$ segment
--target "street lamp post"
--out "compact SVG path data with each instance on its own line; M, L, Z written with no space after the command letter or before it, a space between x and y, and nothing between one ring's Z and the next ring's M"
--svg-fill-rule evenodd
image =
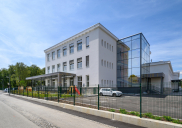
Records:
M8 82L9 88L9 97L10 95L10 85L11 87L10 80L10 74L9 77L5 77L8 78L9 78L9 84Z

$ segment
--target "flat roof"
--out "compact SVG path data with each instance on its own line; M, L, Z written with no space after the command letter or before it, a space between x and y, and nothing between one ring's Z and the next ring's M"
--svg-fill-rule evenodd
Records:
M56 73L52 73L40 75L29 77L26 78L26 80L40 79L43 78L54 77L52 78L59 76L57 75L66 76L76 76L76 74L64 72L54 72Z

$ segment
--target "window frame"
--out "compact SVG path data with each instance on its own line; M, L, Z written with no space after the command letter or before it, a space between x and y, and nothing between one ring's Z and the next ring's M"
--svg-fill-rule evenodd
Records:
M71 71L74 70L74 60L70 60L69 62L69 66ZM72 67L72 68L71 69L71 67Z
M86 56L86 67L89 67L89 56L90 55ZM87 59L88 59L88 60L87 61Z
M81 51L82 49L82 39L81 39L77 41L77 51ZM81 49L80 50L80 48L81 48Z
M71 54L73 54L74 53L74 43L72 43L69 45L70 53ZM72 47L73 49L71 49ZM72 51L72 52L71 53L71 51Z
M55 65L52 65L52 73L55 73L55 69ZM54 72L53 70L54 69ZM54 67L54 68L53 68L53 67Z
M64 46L63 49L63 56L66 56L67 54L67 46Z
M67 71L67 62L63 62L63 71ZM65 67L66 65L66 69Z
M86 39L86 48L89 48L89 36L87 36Z
M58 49L57 52L57 58L60 58L61 56L61 49ZM58 55L59 55L59 56L58 57Z
M52 60L55 60L55 51L53 51L52 54Z
M82 56L81 58L77 58L77 69L81 69L82 67ZM80 60L79 61L79 59L80 59Z

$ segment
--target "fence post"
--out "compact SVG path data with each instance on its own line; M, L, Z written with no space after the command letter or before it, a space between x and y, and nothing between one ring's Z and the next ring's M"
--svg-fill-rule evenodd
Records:
M24 86L23 88L23 97L24 95Z
M99 109L99 83L98 85L98 111Z
M71 88L71 97L72 95L72 86Z
M141 88L142 90L141 85L141 81L140 83L140 118L142 118L142 102L141 93L142 91Z
M58 104L59 102L59 85L58 87Z
M60 88L60 96L61 98L62 89L61 85Z
M75 104L75 84L74 86L74 90L73 88L74 96L74 106Z
M80 87L80 96L82 93L82 87Z
M33 86L32 88L32 99L33 97Z
M27 92L27 98L28 96L28 88L26 86Z

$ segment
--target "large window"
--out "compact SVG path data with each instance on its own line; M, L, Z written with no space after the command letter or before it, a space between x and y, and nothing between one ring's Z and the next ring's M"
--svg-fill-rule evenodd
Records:
M86 56L86 67L90 66L89 65L89 56Z
M73 43L71 44L70 45L70 53L74 53L74 43Z
M148 63L150 63L150 56L147 51L149 51L150 47L149 43L147 41L143 35L142 33L119 40L117 44L117 86L124 87L138 87L141 85L139 84L148 85L144 82L146 82L146 78L144 76L145 74L149 74L150 72L150 68ZM112 67L113 69L113 65L112 63Z
M51 53L47 54L47 61L50 61L50 54Z
M89 37L90 36L86 37L86 46L88 49L89 45Z
M57 51L57 58L60 58L61 54L61 50L59 48Z
M60 64L57 64L57 72L60 72Z
M63 79L64 85L64 87L67 87L67 78L65 78Z
M86 79L86 86L89 87L89 76L87 74Z
M67 62L63 62L63 71L67 71Z
M52 60L55 60L55 52L56 51L52 52Z
M78 58L77 61L77 68L82 68L82 58Z
M106 41L104 41L104 46L106 49Z
M78 78L78 87L82 87L82 77L80 75Z
M50 67L47 67L47 72L49 75L50 71Z
M74 70L74 60L70 60L70 70Z
M55 71L55 65L53 65L52 68L52 73L56 72Z
M67 47L65 47L67 46L63 47L63 56L66 56L67 54Z
M101 61L101 66L103 66L103 58Z
M77 41L77 51L83 50L82 49L82 40L78 40L80 41Z

